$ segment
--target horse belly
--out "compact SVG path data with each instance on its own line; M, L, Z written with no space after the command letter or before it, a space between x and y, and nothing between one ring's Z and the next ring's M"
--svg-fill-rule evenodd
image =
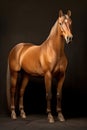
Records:
M42 69L40 65L37 60L29 58L28 61L25 59L24 60L22 63L22 69L26 72L32 75L42 75L43 73Z

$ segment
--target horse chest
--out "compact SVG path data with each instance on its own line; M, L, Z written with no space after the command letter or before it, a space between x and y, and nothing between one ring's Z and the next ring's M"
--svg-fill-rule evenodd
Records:
M65 72L65 71L67 67L67 59L64 55L64 57L62 57L58 60L56 65L55 66L53 73L61 72Z

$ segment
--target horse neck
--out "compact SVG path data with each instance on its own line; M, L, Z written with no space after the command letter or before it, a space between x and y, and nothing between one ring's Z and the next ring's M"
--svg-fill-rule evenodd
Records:
M58 56L60 56L64 55L64 39L61 35L60 28L56 25L57 26L55 30L51 30L51 32L48 38L49 42L47 43L52 45L51 46L54 50ZM53 32L52 33L52 31L53 31Z

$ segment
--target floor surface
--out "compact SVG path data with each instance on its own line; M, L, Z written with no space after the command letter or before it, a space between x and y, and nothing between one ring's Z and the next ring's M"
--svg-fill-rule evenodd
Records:
M59 122L56 118L55 116L55 123L52 124L48 123L46 115L45 116L43 115L32 115L28 116L25 120L20 118L19 116L17 120L13 120L9 117L8 116L4 117L6 116L1 116L0 119L0 130L87 130L87 118L70 118L65 120L67 121L63 122Z

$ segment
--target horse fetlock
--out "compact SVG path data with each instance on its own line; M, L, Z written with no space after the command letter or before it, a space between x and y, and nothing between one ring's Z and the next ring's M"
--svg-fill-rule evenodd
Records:
M48 109L46 110L48 114L51 113L51 109L50 108L46 108Z
M65 121L64 117L61 111L60 113L59 111L58 116L58 120L62 122Z
M48 116L48 122L50 123L54 123L54 119L51 113L49 113Z
M62 111L61 108L57 107L56 110L58 113Z
M16 118L17 120L17 117L15 111L12 111L11 116L11 118L15 120Z

